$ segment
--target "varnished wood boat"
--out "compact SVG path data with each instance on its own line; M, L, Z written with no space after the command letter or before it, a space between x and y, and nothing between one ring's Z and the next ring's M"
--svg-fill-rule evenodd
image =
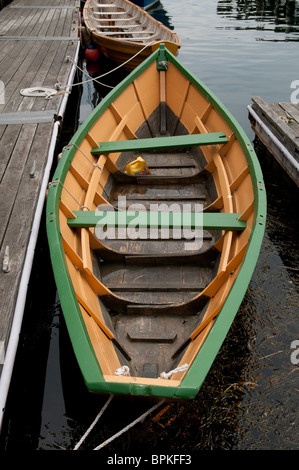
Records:
M88 389L93 392L180 398L193 398L199 390L240 306L257 261L264 233L266 214L266 197L262 174L254 151L245 133L216 97L162 45L102 100L65 148L49 189L47 205L47 230L53 268L65 320L77 359ZM129 174L136 156L144 158L150 174ZM189 232L182 233L188 218L194 239ZM199 229L200 237L195 237L195 229Z
M176 54L181 45L181 41L177 34L155 19L148 13L138 6L127 0L87 0L83 10L83 16L86 29L92 40L105 55L117 65L122 65L127 70L131 71L155 50L158 48L162 41L172 53Z

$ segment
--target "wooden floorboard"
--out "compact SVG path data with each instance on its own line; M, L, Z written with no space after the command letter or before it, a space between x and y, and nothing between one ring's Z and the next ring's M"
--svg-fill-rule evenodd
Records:
M67 56L75 58L78 42L78 14L79 0L15 0L0 11L0 79L4 86L4 102L0 104L0 112L5 119L5 113L29 113L47 110L53 112L53 122L45 122L4 124L0 124L0 146L1 150L0 167L0 260L1 264L0 277L0 341L7 347L27 249L30 238L36 208L40 193L54 127L54 114L58 112L65 95L62 93L47 100L43 97L26 97L21 94L21 89L44 86L55 88L55 83L61 83L62 87L61 91L65 90L73 64L67 60ZM9 272L3 272L3 261L7 245L9 249ZM34 178L30 174L35 167Z

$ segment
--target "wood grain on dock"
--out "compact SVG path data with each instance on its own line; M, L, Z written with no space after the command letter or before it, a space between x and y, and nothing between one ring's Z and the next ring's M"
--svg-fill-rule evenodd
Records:
M252 127L257 136L263 143L276 159L292 180L299 186L299 104L287 102L267 103L260 97L252 97L252 105L248 108Z
M0 301L0 341L7 346L10 333L25 259L37 203L40 196L42 183L54 127L54 115L59 114L72 67L72 62L67 60L68 56L74 59L78 46L78 22L79 0L14 0L0 11L0 81L2 94L0 94L0 258L1 262L0 279L1 290ZM59 82L61 92L47 100L45 96L22 96L21 90L36 87L49 87L53 90ZM9 270L5 272L4 260L8 260Z

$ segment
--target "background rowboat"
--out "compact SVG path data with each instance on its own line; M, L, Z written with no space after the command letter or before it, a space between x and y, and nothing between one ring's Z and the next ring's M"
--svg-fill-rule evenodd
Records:
M265 192L261 170L248 138L234 119L214 95L165 48L161 47L138 67L104 99L80 128L64 151L49 191L47 206L47 228L53 268L62 307L72 344L88 389L93 392L159 396L177 398L191 398L195 396L206 376L238 310L256 264L265 229L266 209ZM160 216L155 223L157 237L148 237L148 214L152 204L160 206ZM190 233L174 234L174 229L184 229L180 215L190 215L189 228L201 228L202 237L191 239ZM151 175L130 174L131 163L138 156L144 157ZM169 205L174 215L168 221L168 238L162 234ZM120 229L117 237L111 236L110 227Z
M83 10L83 17L85 26L92 40L107 57L118 65L123 64L124 68L131 71L155 50L158 48L162 41L172 53L176 54L181 45L181 41L177 34L155 19L148 13L127 0L87 0Z

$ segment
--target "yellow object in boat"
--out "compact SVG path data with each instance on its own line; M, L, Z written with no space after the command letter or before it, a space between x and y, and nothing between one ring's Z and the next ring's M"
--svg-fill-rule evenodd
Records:
M149 175L151 174L145 161L142 157L138 156L137 159L126 165L125 169L125 173L132 175Z

